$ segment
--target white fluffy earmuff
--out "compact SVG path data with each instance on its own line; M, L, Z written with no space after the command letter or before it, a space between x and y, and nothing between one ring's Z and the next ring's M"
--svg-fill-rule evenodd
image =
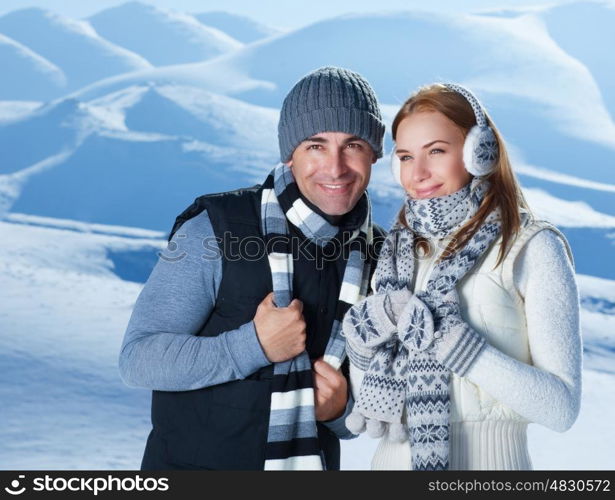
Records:
M475 125L468 133L465 140L463 150L463 159L466 170L475 177L483 176L489 174L494 168L498 158L498 146L497 141L492 129L489 127L482 127Z
M477 124L469 131L464 142L463 155L464 164L467 171L474 176L483 176L490 173L496 165L499 154L499 150L497 140L494 132L488 124L487 117L478 99L467 89L461 85L449 83L445 83L444 86L453 91L463 96L471 106L475 115Z

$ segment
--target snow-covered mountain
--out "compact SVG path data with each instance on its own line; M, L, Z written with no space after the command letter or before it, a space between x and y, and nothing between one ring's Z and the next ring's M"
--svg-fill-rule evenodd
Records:
M1 171L7 175L0 177L0 197L6 210L84 221L168 230L175 216L200 194L227 190L261 177L275 162L277 155L275 142L277 111L252 105L192 87L143 85L133 87L84 103L68 99L49 104L22 118L0 125L0 146L11 160L3 162ZM37 148L26 147L33 136L37 138Z
M221 11L212 11L202 13L194 14L194 17L203 23L204 25L216 28L226 33L232 37L244 43L251 43L280 33L281 31L264 25L255 21L248 17Z
M3 66L10 68L10 71L3 72L3 76L0 80L0 95L3 99L10 100L49 99L58 94L62 89L66 88L66 76L63 71L51 62L22 44L0 33L0 60Z
M118 6L107 9L90 17L89 21L100 34L109 40L141 55L156 66L201 61L241 48L242 43L217 28L204 25L194 17L188 14L157 8L141 2L129 2Z
M524 156L523 160L531 165L551 167L557 162L556 171L572 175L579 174L577 155L553 155L553 144L567 141L591 168L583 171L592 180L611 183L614 179L611 166L615 149L615 125L592 73L578 60L565 53L550 37L537 15L527 14L514 18L403 13L345 16L325 21L245 47L231 54L203 63L157 68L101 81L76 95L79 99L89 99L132 84L146 82L168 83L172 82L201 87L259 105L278 108L287 90L303 75L318 66L334 64L350 67L365 75L375 88L381 102L397 107L413 89L424 83L441 80L456 81L470 85L482 98L505 134ZM379 36L367 37L363 33L377 33ZM393 53L395 58L383 56Z
M615 75L613 71L614 67L611 55L615 47L615 3L596 0L594 1L575 1L538 8L528 9L527 7L514 10L493 10L484 14L505 17L517 17L529 12L533 13L545 26L550 36L566 53L582 62L591 72L599 86L606 105L613 115L615 111Z
M278 160L276 125L282 98L298 78L317 67L332 63L358 70L375 86L388 127L406 96L419 85L442 79L465 83L476 91L508 142L514 166L533 211L562 228L573 247L581 294L585 349L584 400L581 416L571 431L561 435L532 425L529 439L535 468L614 468L610 422L615 402L605 388L613 384L615 333L615 127L612 7L604 3L576 2L545 8L512 10L453 17L412 12L346 15L288 32L276 32L238 16L221 13L186 15L132 1L79 22L38 9L24 9L0 18L0 84L0 233L11 244L0 246L0 398L6 403L0 434L6 453L0 455L0 468L137 468L149 425L149 392L123 388L116 367L119 345L134 301L176 216L199 194L223 191L260 182ZM370 188L375 220L387 228L402 201L402 191L393 181L386 156L373 167ZM366 468L375 442L363 437L344 444L343 467ZM76 88L79 77L88 86Z
M56 66L65 74L67 81L66 91L74 89L108 76L152 67L144 58L99 36L88 22L73 19L39 8L28 8L11 12L0 18L0 32L24 45ZM7 65L6 60L0 60L3 67ZM32 98L20 96L20 99Z
M603 271L597 256L607 257L612 250L614 228L608 216L615 216L615 124L592 74L583 63L567 54L553 41L537 13L521 13L514 17L488 16L447 16L410 13L341 16L252 44L230 54L206 62L157 68L106 79L73 95L80 102L89 102L122 92L133 86L203 88L260 106L278 108L285 94L296 79L316 67L326 64L340 64L356 69L370 80L384 105L386 119L389 124L399 104L414 87L440 78L470 84L482 99L510 145L515 166L522 182L544 213L564 227L575 249L579 251L579 272L615 278L615 267L609 266ZM400 196L384 160L374 170L372 188L376 217L381 224L388 226ZM166 134L208 137L211 145L226 134L217 136L209 130L201 135L195 122L170 114L155 130ZM161 114L160 110L147 111L148 106L158 107L153 95L137 108L144 118L134 118L128 129L151 131L157 120L148 117ZM28 188L14 210L29 211L44 198L43 192ZM272 154L268 157L274 163L276 139L272 121L270 135L262 140ZM398 47L396 53L409 55L409 64L398 58L393 62L381 55L391 53L391 47ZM238 186L259 179L255 175L249 179L233 178ZM251 141L239 147L247 152L252 150ZM563 208L573 217L556 217ZM576 211L580 200L588 206L586 210ZM378 33L378 37L364 37L363 33ZM56 216L73 217L65 212Z

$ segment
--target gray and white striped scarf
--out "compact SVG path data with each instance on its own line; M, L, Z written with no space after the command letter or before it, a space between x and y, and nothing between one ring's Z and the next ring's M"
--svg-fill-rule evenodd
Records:
M500 234L501 228L499 211L493 211L466 245L451 256L441 259L434 268L424 290L414 295L411 302L414 308L411 323L406 331L398 331L392 341L380 346L371 359L367 360L350 353L351 361L362 369L368 367L354 408L356 412L375 418L374 406L387 407L383 413L389 413L392 405L405 403L408 438L410 442L413 470L448 470L450 400L448 390L450 371L436 360L433 351L434 329L425 318L423 308L427 306L434 318L446 316L446 311L441 309L451 306L443 298L476 263ZM476 177L462 189L449 195L428 199L406 199L405 214L410 230L398 223L392 228L381 249L375 273L375 293L379 294L411 287L415 269L415 240L417 235L430 239L440 239L451 235L475 215L489 187L488 180ZM483 344L467 346L463 349L481 349Z
M311 361L305 351L291 360L275 364L272 384L271 405L265 461L265 470L320 470L324 469L317 433L314 406L314 394ZM279 165L268 176L262 187L261 212L261 229L265 240L272 277L275 302L278 307L287 307L293 299L293 256L289 241L289 222L299 229L302 234L318 245L325 246L333 237L340 237L339 229L309 208L302 198L290 168L285 165ZM369 199L365 193L359 203L366 212L363 223L349 235L343 236L339 240L352 245L344 273L334 320L324 358L333 368L339 369L346 355L345 341L341 334L341 322L349 307L366 296L369 280L368 246L372 244L373 236Z

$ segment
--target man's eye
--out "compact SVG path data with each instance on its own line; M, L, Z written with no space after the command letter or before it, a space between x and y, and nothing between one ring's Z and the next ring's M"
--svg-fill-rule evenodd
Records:
M310 150L316 150L321 148L322 146L319 144L310 144L307 149Z
M362 147L363 146L359 143L349 143L347 146L351 149L361 149Z

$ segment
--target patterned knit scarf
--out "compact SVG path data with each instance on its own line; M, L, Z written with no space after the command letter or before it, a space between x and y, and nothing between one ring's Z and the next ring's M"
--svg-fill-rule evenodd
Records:
M341 230L310 209L302 199L290 168L281 164L271 172L262 187L261 213L261 228L267 247L268 258L272 274L275 302L278 307L287 307L293 299L293 257L290 245L288 222L297 227L306 238L323 248L333 237L347 244L352 243L344 273L333 324L324 358L334 369L339 369L346 355L344 339L341 335L341 321L350 306L366 296L369 281L368 246L372 244L373 234L371 219L371 210L368 197L365 193L355 208L366 212L362 224L350 234L341 234ZM308 355L306 350L291 360L275 364L272 385L271 404L265 462L265 470L322 470L324 466L319 445L315 417L312 366Z
M475 264L495 240L501 231L499 211L491 213L466 245L454 254L439 261L434 268L424 290L414 295L412 302L411 321L405 331L398 331L394 340L381 347L374 357L363 380L359 399L354 406L357 411L366 410L373 412L374 398L363 395L393 392L405 399L408 437L410 442L413 470L448 470L450 400L448 390L450 371L438 362L430 348L435 341L433 324L428 324L423 308L427 307L434 317L444 317L447 312L440 309L451 306L444 301L444 297ZM457 192L445 196L428 199L406 199L405 214L410 230L396 223L383 244L375 274L375 294L410 288L414 274L414 255L415 234L430 239L447 237L456 231L476 213L488 189L488 181L474 177L473 181ZM394 384L402 383L402 390L391 390L392 379ZM481 349L483 345L467 346L463 349Z

